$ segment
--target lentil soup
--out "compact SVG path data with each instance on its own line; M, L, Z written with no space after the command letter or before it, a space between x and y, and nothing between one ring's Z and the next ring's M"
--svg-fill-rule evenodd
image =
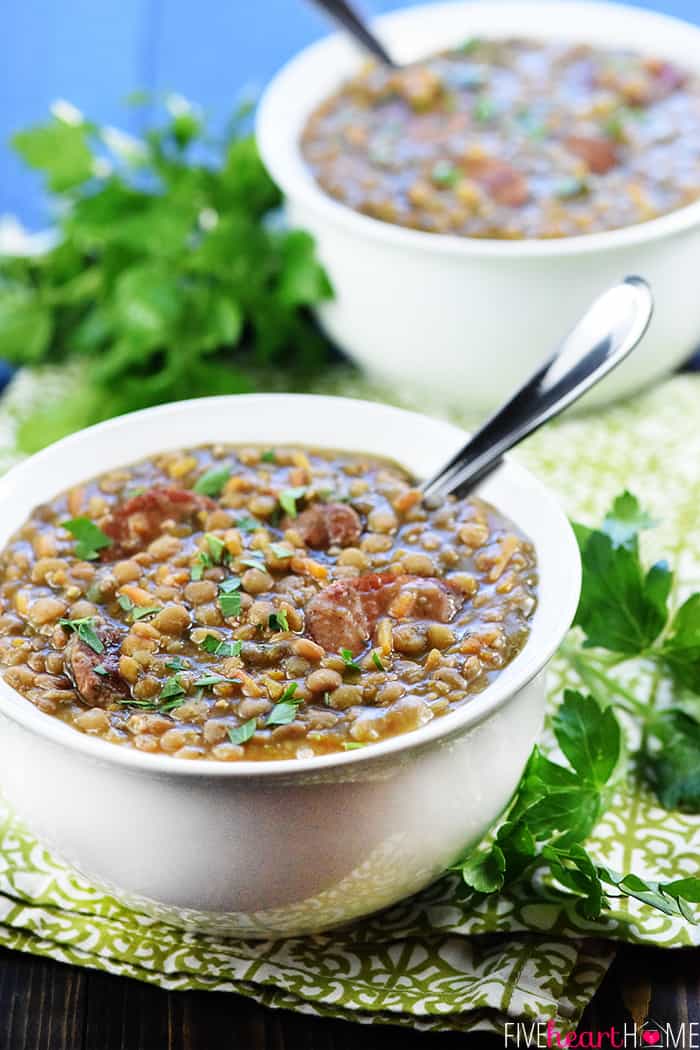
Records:
M0 659L6 681L40 709L81 731L127 747L189 759L293 759L357 748L418 727L466 702L488 684L525 644L537 597L534 547L510 522L482 500L449 500L435 510L426 507L407 472L392 463L369 455L286 448L242 448L218 445L160 454L74 488L37 508L0 555Z
M516 39L474 40L398 71L370 64L313 112L302 135L302 152L317 182L331 196L359 212L398 225L457 236L507 239L564 237L627 227L678 209L700 198L700 78L668 61L627 51Z

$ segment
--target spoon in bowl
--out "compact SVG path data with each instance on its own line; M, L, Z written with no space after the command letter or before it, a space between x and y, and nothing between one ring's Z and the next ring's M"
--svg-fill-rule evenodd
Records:
M348 31L363 48L368 51L383 64L391 68L398 68L398 64L393 60L382 43L371 31L366 23L347 0L315 0L316 4L328 14L335 21Z
M451 494L461 498L500 464L505 453L573 403L626 358L646 333L653 311L653 300L650 287L642 277L629 276L596 299L551 357L468 441L458 453L421 486L424 498L432 504Z

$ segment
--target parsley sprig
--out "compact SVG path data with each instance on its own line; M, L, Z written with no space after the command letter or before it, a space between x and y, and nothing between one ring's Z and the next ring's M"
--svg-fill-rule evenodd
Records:
M15 134L13 145L26 164L42 173L52 198L51 214L58 216L55 244L41 256L5 255L0 262L0 357L20 366L75 362L81 388L70 399L54 405L43 404L21 428L19 439L28 452L87 424L139 408L184 398L250 390L256 380L256 369L283 365L300 376L312 374L327 356L327 343L310 320L307 308L331 296L330 284L315 256L313 240L308 234L270 222L280 204L280 193L264 169L244 112L234 115L224 138L214 138L195 106L165 104L165 113L150 99L155 118L145 136L134 140L83 118L77 111Z
M94 560L98 558L100 550L111 547L114 541L87 517L82 516L67 520L60 524L72 535L76 541L74 551L77 558L85 560Z
M504 820L491 839L457 867L474 894L491 894L544 868L575 901L577 909L588 919L597 918L619 896L634 897L669 915L699 921L696 905L700 904L700 877L691 876L665 883L615 871L597 863L584 845L607 807L619 778L632 776L647 783L665 807L700 813L700 594L693 594L674 612L672 605L674 574L666 560L645 566L640 549L640 534L655 524L630 492L618 497L598 530L575 524L583 566L582 590L573 633L561 652L590 693L568 690L551 723L566 764L554 763L536 747ZM665 683L675 702L660 707L635 695L625 684L623 665L630 659L653 662L658 682ZM630 741L640 739L636 751Z

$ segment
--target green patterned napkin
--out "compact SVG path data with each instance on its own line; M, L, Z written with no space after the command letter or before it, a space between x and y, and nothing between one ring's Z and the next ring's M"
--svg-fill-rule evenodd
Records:
M472 907L460 901L458 880L448 875L423 893L340 933L279 942L242 942L190 935L132 912L63 868L0 806L0 945L145 980L170 989L235 990L272 1006L369 1022L388 1022L421 1028L503 1031L505 1022L537 1018L573 1028L612 960L613 948L601 938L676 946L700 942L697 928L625 898L605 921L588 922L551 886L542 881ZM607 412L553 425L528 441L518 457L555 490L570 513L584 520L599 521L614 496L624 487L634 490L663 525L645 537L652 553L671 555L683 588L700 588L700 534L695 526L700 498L700 429L697 425L700 378L675 378L653 392ZM667 880L698 873L700 819L661 810L650 795L628 789L620 792L590 844L592 854L613 868ZM14 416L36 395L36 381L24 376L5 398L0 417L0 465L7 466L16 458L13 445ZM342 374L323 384L323 391L390 400L417 408L416 402ZM632 670L627 685L645 697L657 687L648 669L640 665ZM550 696L556 698L564 685L578 685L570 672L558 663L550 674ZM422 404L423 409L467 423L460 411ZM55 376L42 380L42 397L51 383L60 395L65 381Z

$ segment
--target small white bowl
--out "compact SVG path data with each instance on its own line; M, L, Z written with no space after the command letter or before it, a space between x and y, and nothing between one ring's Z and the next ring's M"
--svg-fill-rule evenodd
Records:
M676 367L700 342L700 299L696 277L700 260L700 201L647 223L607 232L553 240L491 241L414 231L363 216L325 194L310 176L299 148L300 134L311 111L358 68L363 57L347 38L333 35L299 53L270 83L258 109L257 136L263 160L285 195L288 221L312 233L336 291L336 299L318 310L323 326L340 347L375 377L439 394L464 407L480 411L492 410L550 353L595 296L630 272L642 275L651 283L656 298L656 313L644 341L631 357L586 398L587 405L627 394ZM472 37L524 36L541 40L562 39L608 47L624 47L667 58L700 73L700 27L632 7L598 3L524 2L432 4L403 10L376 20L375 29L400 61L418 59Z
M357 751L306 760L226 763L191 761L141 753L88 736L39 710L0 679L0 786L13 808L38 837L75 868L135 908L193 929L250 937L290 935L321 930L387 906L427 885L493 822L510 798L541 725L544 706L543 670L569 627L579 595L580 567L575 540L567 520L549 492L521 467L509 462L481 488L482 494L519 525L536 545L540 581L538 605L526 647L483 693L423 728ZM181 402L109 421L57 442L0 478L0 547L4 545L37 504L92 476L164 450L211 442L297 444L373 452L394 459L424 477L462 444L465 434L449 424L389 407L345 399L286 395L251 395Z

